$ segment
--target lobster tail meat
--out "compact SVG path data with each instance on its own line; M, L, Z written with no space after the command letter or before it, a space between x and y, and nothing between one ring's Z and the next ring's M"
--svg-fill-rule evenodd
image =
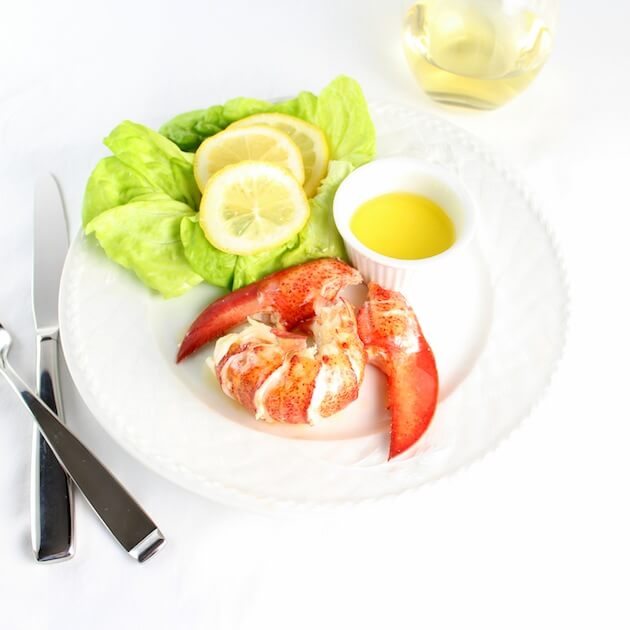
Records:
M335 414L357 398L363 377L366 358L363 345L358 335L356 318L353 307L341 297L329 304L316 301L315 316L309 327L312 337L312 346L307 343L311 338L277 330L253 319L242 331L221 337L215 347L213 363L220 386L225 393L239 402L261 420L291 424L310 424Z
M367 361L381 370L387 378L387 401L391 416L390 459L408 450L426 431L434 415L438 397L438 376L433 353L423 335L414 311L401 294L372 283L368 283L368 297L356 316L353 306L339 294L345 286L362 283L360 273L341 261L329 258L312 261L279 271L213 302L194 321L182 342L177 357L178 363L207 343L216 340L212 364L223 392L237 401L261 420L294 424L313 424L340 411L357 398ZM225 333L248 320L249 324L235 332ZM254 319L261 314L267 323Z

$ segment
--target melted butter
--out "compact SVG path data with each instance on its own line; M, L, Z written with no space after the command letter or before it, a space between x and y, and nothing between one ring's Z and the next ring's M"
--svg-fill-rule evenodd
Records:
M355 212L350 221L350 229L362 243L374 251L393 258L404 259L417 259L426 258L439 254L452 246L455 241L455 228L450 218L440 206L428 198L413 193L395 192L378 196L362 204Z

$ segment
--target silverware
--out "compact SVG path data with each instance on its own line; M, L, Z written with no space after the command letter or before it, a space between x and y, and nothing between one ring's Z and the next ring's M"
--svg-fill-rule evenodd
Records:
M59 328L57 311L59 283L68 244L67 227L63 204L57 184L51 174L38 179L35 185L34 206L33 273L32 291L33 311L37 334L37 392L45 404L64 422L59 380L58 349ZM73 525L74 519L73 487L38 428L34 425L31 470L31 529L32 547L36 560L40 562L60 561L71 558L74 552Z
M32 415L45 439L59 462L105 525L128 553L139 562L143 562L155 554L166 541L156 525L105 467L77 438L24 382L8 364L8 354L12 339L9 333L0 322L0 370Z

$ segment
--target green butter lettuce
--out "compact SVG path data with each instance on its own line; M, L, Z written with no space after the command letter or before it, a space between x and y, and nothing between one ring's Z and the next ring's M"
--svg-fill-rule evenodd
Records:
M283 259L287 252L295 248L299 242L299 235L297 235L281 246L249 256L239 256L235 265L232 289L235 290L258 280L263 277L280 269L284 268Z
M237 120L259 113L278 112L298 117L310 122L315 119L318 98L310 92L303 92L294 98L278 104L256 99L242 97L233 99L222 105L215 105L203 110L197 110L178 115L163 125L160 129L161 133L179 146L182 151L195 151L204 139L215 134Z
M233 279L235 266L238 256L220 251L208 241L198 221L198 215L183 218L180 228L180 233L184 254L191 268L210 284L225 288L231 288Z
M375 153L375 130L361 88L357 82L345 76L339 76L323 89L318 98L310 92L302 92L295 98L279 103L274 103L248 98L235 98L222 105L216 105L204 110L188 112L175 117L161 127L159 131L185 151L194 151L205 138L215 134L237 120L259 113L280 112L301 118L321 128L328 141L331 160L347 160L355 167L372 159Z
M183 152L174 144L158 133L142 125L126 121L117 126L104 141L115 155L100 160L89 178L83 200L83 223L84 227L103 211L127 203L141 195L152 193L162 193L175 200L185 203L191 208L197 209L200 197L200 193L194 178L191 156Z
M194 216L194 212L190 207L163 194L149 194L129 203L106 210L90 221L85 229L86 234L94 234L108 257L120 265L133 271L143 283L159 292L165 297L174 297L182 294L202 281L202 277L192 270L184 254L184 249L180 236L180 225L183 219Z
M192 164L177 146L158 133L142 125L127 120L117 126L103 142L121 162L144 177L157 191L163 192L173 199L184 203L193 208L197 208L200 200L200 192L194 178Z
M84 227L97 216L108 209L125 204L135 198L146 194L155 192L155 187L136 171L123 164L117 157L111 156L103 159L97 164L88 181L84 195L83 208L83 223Z
M322 90L319 97L315 120L311 121L324 131L329 145L331 159L347 161L356 167L372 159L375 154L375 130L365 101L360 87L357 82L345 77L339 77Z
M350 78L342 76L335 79L317 95L304 91L294 98L276 104L250 98L235 98L224 104L181 114L163 125L159 133L139 124L126 121L117 126L104 141L114 155L102 159L96 166L87 183L83 206L83 223L86 234L93 234L109 258L134 272L147 285L167 297L179 295L203 280L221 287L236 289L279 269L316 258L327 257L346 258L345 248L332 218L332 201L338 185L356 167L371 159L375 153L375 132L364 97L358 84ZM302 231L280 247L253 256L241 257L219 251L208 242L198 222L196 211L199 205L200 194L193 175L193 153L203 140L242 118L261 112L279 112L298 117L320 127L326 136L330 151L329 171L310 203L312 215Z
M310 201L311 211L310 219L299 235L299 242L296 247L290 250L283 256L282 263L284 267L295 265L315 258L334 257L345 259L346 255L343 240L336 228L333 217L332 210L333 199L337 189L343 180L353 169L351 163L344 161L334 161L329 164L328 174L319 187L317 195Z
M116 127L104 141L115 155L100 160L87 182L83 205L83 223L86 234L93 234L109 258L134 272L148 286L158 291L165 297L180 295L203 280L194 272L185 256L180 236L180 225L183 218L194 215L200 196L194 177L191 157L159 133L136 123L125 121Z
M224 104L179 115L161 127L160 131L182 149L188 151L196 149L202 141L237 120L257 113L268 112L281 112L301 118L320 127L326 136L330 151L330 162L328 174L321 184L316 196L310 200L311 217L303 230L282 246L253 256L237 257L233 270L232 288L237 289L279 269L316 258L335 257L347 259L342 239L335 226L332 215L332 201L337 188L343 179L356 167L372 159L375 153L375 130L361 89L357 82L342 75L332 81L317 97L309 92L302 92L296 98L280 103L271 103L249 98L236 98ZM207 279L215 272L210 249L206 251L207 255L204 260L210 271L203 273L204 267L197 265L194 269Z
M216 134L227 126L223 113L223 106L214 106L207 109L195 110L176 116L160 128L160 133L179 146L182 151L194 152L205 138Z

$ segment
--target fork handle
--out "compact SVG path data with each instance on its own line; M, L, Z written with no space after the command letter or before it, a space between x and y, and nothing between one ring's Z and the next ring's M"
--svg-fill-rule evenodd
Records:
M155 554L161 547L165 541L163 536L155 524L117 480L105 467L58 418L45 404L24 382L6 362L6 358L0 357L0 369L31 413L47 443L66 472L74 482L104 524L128 553L139 562L143 562Z
M38 428L34 425L31 467L31 534L33 551L37 561L47 563L70 559L74 552L74 539L73 534L74 512L73 489L71 482ZM58 354L58 331L45 335L37 335L37 392L45 404L63 421L62 399L60 394Z

